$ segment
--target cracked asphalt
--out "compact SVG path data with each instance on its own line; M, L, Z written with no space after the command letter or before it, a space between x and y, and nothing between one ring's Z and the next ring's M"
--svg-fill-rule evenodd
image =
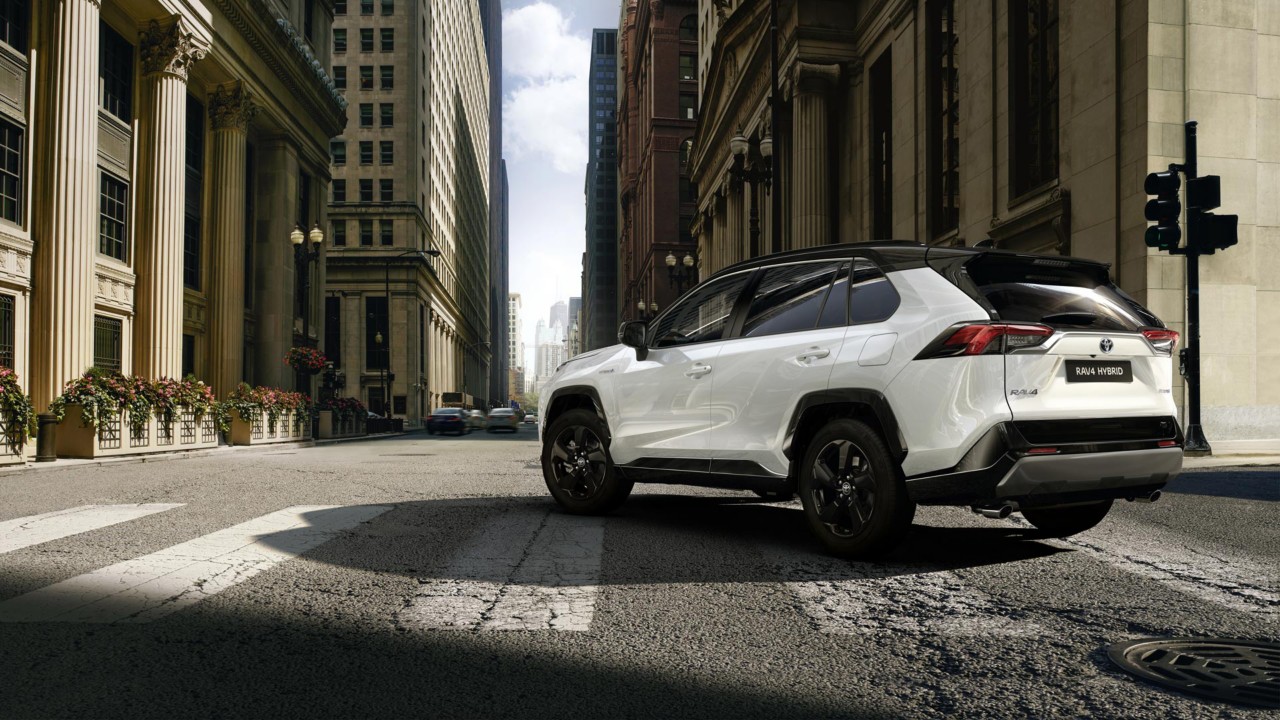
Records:
M1016 517L1000 522L952 508L921 508L906 543L881 563L850 563L825 556L807 533L798 503L766 504L747 493L641 485L618 513L602 519L569 518L556 510L541 481L532 427L513 435L409 436L308 448L227 452L162 462L126 463L0 475L0 522L91 505L181 503L177 507L0 554L0 717L503 717L910 718L987 717L1262 718L1274 712L1203 700L1147 684L1115 669L1105 655L1109 643L1147 637L1221 637L1273 641L1280 637L1280 522L1280 469L1230 468L1184 474L1153 504L1119 503L1101 527L1068 541L1038 539ZM185 581L130 591L187 604L150 622L10 621L6 603L69 581L87 598L173 557L197 567ZM267 533L253 528L289 508L308 523L300 529L285 515ZM241 527L257 544L225 540ZM130 599L123 593L110 600L126 610Z

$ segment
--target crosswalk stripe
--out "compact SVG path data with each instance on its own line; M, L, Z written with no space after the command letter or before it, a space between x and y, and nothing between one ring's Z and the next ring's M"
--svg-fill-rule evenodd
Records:
M495 631L514 630L588 631L594 614L600 572L604 519L577 517L551 512L510 511L491 517L438 577L424 582L416 596L398 616L400 626L413 629Z
M248 579L277 564L297 556L333 538L338 533L390 510L385 506L293 506L153 553L81 575L0 603L0 622L23 622L146 623L178 611Z
M184 506L180 504L143 504L87 505L0 522L0 554L5 553L110 526Z

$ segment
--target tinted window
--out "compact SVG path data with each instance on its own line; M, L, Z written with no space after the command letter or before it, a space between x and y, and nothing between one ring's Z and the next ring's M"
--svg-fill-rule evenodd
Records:
M755 293L743 331L744 336L751 337L787 333L815 328L830 286L841 268L841 264L828 262L779 266L765 271Z
M460 416L462 413L461 409L451 408L437 409L434 414L438 416Z
M706 284L685 297L660 318L652 329L651 347L665 347L718 340L723 337L735 303L751 276L752 272L742 272Z
M849 287L849 265L842 266L824 303L822 311L817 324L818 328L844 327L848 322L848 315L847 311Z
M988 255L971 261L966 267L971 279L1002 320L1039 323L1064 328L1133 331L1144 326L1163 326L1159 319L1111 283L1102 268L1074 264L1064 260L1011 258Z
M879 269L867 261L855 261L849 300L849 324L856 324L878 322L887 319L897 310L900 300L896 290Z

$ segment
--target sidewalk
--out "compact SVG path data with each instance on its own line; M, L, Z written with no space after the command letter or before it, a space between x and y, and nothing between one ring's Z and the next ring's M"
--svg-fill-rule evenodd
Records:
M1228 467L1275 467L1280 470L1280 454L1232 454L1225 453L1202 457L1184 457L1183 471L1202 469Z

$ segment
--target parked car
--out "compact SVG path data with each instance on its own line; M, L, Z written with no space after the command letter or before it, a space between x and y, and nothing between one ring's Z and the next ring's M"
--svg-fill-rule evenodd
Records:
M485 413L479 410L472 410L466 411L465 419L468 430L487 429L487 422Z
M517 417L514 410L507 408L498 407L491 410L488 415L487 422L487 431L491 433L501 429L507 430L511 432L517 432L519 428L517 422Z
M463 410L459 408L441 408L433 411L427 420L427 433L432 434L438 432L442 434L451 432L462 435L470 432Z
M635 482L687 483L753 490L770 497L800 496L807 524L832 553L847 556L873 555L893 547L910 526L917 504L965 506L994 519L1018 512L1045 535L1063 537L1087 530L1103 520L1116 499L1153 501L1181 469L1183 437L1176 415L1172 356L1179 335L1109 280L1108 266L1088 260L902 243L832 245L758 258L726 268L680 298L650 323L627 322L619 330L621 345L579 356L560 366L542 394L544 478L553 498L571 514L606 514L625 500Z

